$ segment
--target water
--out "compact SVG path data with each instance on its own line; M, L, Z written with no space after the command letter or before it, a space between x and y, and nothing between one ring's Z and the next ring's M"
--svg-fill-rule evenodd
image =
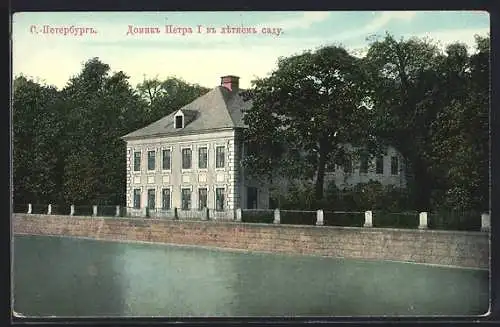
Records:
M422 265L388 262L360 261L328 258L235 252L151 244L123 243L41 236L16 236L14 242L14 310L29 316L223 316L291 316L386 315L478 315L488 312L488 271L435 267Z

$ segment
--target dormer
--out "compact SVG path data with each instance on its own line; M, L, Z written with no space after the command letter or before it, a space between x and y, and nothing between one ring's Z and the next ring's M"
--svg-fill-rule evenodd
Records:
M183 110L180 110L175 114L174 119L174 128L176 129L180 129L184 128L185 124L185 117L183 112L181 111Z
M174 116L174 128L177 129L182 129L184 128L195 119L197 115L195 111L192 110L182 109L176 112Z

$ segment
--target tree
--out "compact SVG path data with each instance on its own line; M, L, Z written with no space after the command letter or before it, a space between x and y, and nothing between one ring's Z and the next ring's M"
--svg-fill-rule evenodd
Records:
M477 53L469 56L464 48L454 45L448 47L447 66L443 70L448 85L456 87L449 87L454 93L431 125L432 135L432 150L430 154L433 164L431 168L445 180L444 187L436 201L442 206L459 210L488 210L489 206L489 85L489 47L483 46L487 39L476 37Z
M487 146L488 142L487 127L489 58L485 39L478 39L478 54L470 56L465 45L458 43L449 45L443 54L433 42L415 38L397 41L390 35L386 35L384 39L373 41L364 62L370 73L371 87L375 116L373 128L378 137L399 150L408 162L409 186L413 193L415 209L426 210L444 205L456 208L477 208L486 194L484 181L487 175Z
M428 172L429 162L425 154L429 146L429 131L430 122L434 120L441 105L436 100L435 94L441 91L443 85L439 85L439 63L442 57L437 46L430 41L415 38L397 40L392 36L388 34L382 40L378 39L373 40L363 61L369 72L371 96L375 108L372 128L378 139L395 148L404 156L409 187L413 189L415 197L415 207L420 210L428 210L430 205L430 194L433 187L433 179Z
M170 77L161 82L158 78L146 79L141 83L137 85L137 90L140 96L148 103L147 110L147 120L151 122L155 121L188 104L209 91L210 90L197 84L190 84L181 79L173 77Z
M350 55L346 50L340 47L332 46L322 48L316 51L279 59L278 68L268 77L254 81L252 90L246 96L252 100L252 108L243 117L249 127L246 131L246 138L254 150L244 163L254 174L267 172L266 176L271 177L276 174L283 176L306 177L315 177L315 197L319 202L323 197L325 167L328 162L342 160L341 154L346 152L345 143L355 144L367 139L367 123L371 114L369 109L362 105L365 98L364 73L359 59Z
M67 202L108 204L123 203L125 199L125 174L126 170L124 158L125 151L125 143L119 138L132 130L142 126L146 123L145 110L146 105L128 82L128 76L121 72L111 74L109 65L100 62L98 58L93 58L85 63L81 73L72 78L63 92L67 107L66 130L67 135L63 148L65 153L66 163L64 176L65 182L64 196Z
M18 203L54 203L58 200L58 196L61 189L60 169L61 163L58 153L58 145L62 137L62 126L60 112L62 101L59 93L55 87L40 84L23 76L19 76L14 80L13 105L13 155L14 201Z
M121 136L146 125L185 105L208 90L172 77L163 82L154 81L146 83L137 90L131 87L128 76L122 72L111 72L110 66L102 62L97 58L92 58L83 64L81 72L71 78L68 83L61 91L20 76L14 82L14 189L16 203L45 203L104 204L124 203L126 182L125 174L126 170L124 158L126 150Z

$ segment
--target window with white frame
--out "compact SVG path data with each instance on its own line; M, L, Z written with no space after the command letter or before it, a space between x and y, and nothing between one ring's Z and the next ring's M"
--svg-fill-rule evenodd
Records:
M190 210L191 208L191 193L192 193L190 188L182 188L181 191L181 209L184 210Z
M148 203L147 205L149 209L155 209L156 207L156 200L155 202L156 196L155 189L148 189Z
M171 206L171 199L170 188L166 188L162 189L162 209L165 210L170 210Z
M198 168L201 169L206 169L208 164L208 151L207 147L199 147L198 150Z
M141 190L139 189L134 189L133 194L133 207L136 209L140 209L141 205Z
M179 114L175 116L175 128L178 129L182 128L184 127L184 123L183 119L184 121L182 114Z
M170 170L171 168L171 150L169 149L163 149L162 152L162 169L165 170Z
M399 173L399 158L396 156L392 156L391 159L391 174L394 175L398 175Z
M141 152L139 151L135 151L134 154L134 161L133 170L136 171L140 171L141 161Z
M225 147L223 146L217 146L216 149L216 168L224 168L225 164Z
M192 150L189 148L185 148L183 149L182 150L182 169L191 169L192 163Z
M199 188L198 193L198 206L199 210L201 210L207 208L207 196L208 192L207 188Z
M148 151L148 170L150 171L155 170L156 156L156 152L155 150L152 150Z
M225 203L225 188L216 188L216 195L215 193L216 199L216 210L219 211L223 211L225 208L224 201Z

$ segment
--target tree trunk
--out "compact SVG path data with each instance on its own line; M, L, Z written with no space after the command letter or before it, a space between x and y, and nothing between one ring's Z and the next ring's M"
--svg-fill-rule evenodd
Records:
M430 177L427 171L425 163L423 163L421 159L415 158L412 163L413 169L413 185L414 199L415 209L421 212L431 210L430 206L431 192L432 188L431 186Z
M324 150L320 148L318 161L317 172L316 180L315 185L315 200L320 202L323 198L324 192L324 182L326 163L327 155Z

